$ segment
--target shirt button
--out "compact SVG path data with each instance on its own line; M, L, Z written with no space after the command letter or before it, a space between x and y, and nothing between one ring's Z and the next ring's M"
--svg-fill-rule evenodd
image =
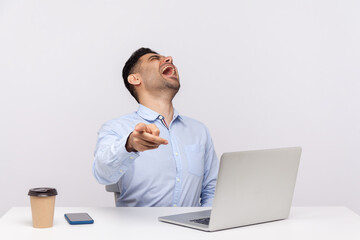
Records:
M130 159L134 159L135 158L131 156Z
M120 170L120 173L123 173L123 170Z
M178 153L176 151L175 155L178 156Z
M178 182L180 182L180 179L178 178L175 180Z
M173 204L173 207L177 207L177 205L175 204Z

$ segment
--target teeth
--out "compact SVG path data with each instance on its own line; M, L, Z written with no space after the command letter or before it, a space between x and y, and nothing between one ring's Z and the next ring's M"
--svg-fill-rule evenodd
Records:
M163 70L162 73L164 73L166 69L171 68L172 70L172 75L175 75L175 71L174 67L170 66L166 66Z

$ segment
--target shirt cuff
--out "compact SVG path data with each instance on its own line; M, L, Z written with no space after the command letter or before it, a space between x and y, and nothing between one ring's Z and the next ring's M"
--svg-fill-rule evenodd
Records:
M121 174L122 175L127 170L129 166L133 164L134 160L138 157L139 157L139 153L137 152L129 152L127 151L125 146L129 135L131 132L130 133L125 136L126 137L121 138L117 145L119 147L119 151L117 151L118 155L118 159L121 159L121 166L119 170L119 171Z
M213 201L215 199L212 198L207 200L200 206L205 207L212 207Z

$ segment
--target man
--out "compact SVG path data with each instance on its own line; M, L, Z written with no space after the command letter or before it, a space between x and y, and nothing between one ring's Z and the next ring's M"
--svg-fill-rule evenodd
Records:
M203 124L197 121L179 114L172 105L172 100L180 88L179 75L171 57L165 57L147 48L140 48L132 54L123 69L123 78L126 87L139 104L138 111L107 122L101 128L98 134L98 141L96 146L93 173L98 182L107 185L117 183L121 193L116 196L116 206L211 206L213 200L218 170L218 161L209 132Z

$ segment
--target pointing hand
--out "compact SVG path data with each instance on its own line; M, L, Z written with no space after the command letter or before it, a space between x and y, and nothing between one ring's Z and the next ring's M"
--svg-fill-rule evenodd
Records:
M126 145L125 144L127 152L137 151L142 152L147 150L156 149L162 144L166 145L168 142L167 140L160 137L159 138L160 131L155 124L150 124L146 125L145 123L140 123L135 126L135 127L134 131L129 135Z

